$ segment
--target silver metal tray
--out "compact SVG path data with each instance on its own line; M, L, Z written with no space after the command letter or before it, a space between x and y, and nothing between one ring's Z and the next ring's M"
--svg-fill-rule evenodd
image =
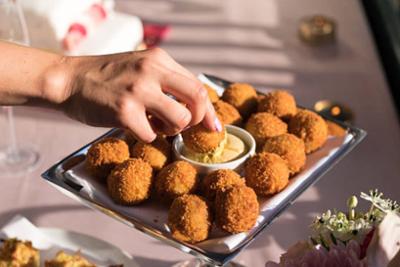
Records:
M290 190L285 188L290 193L279 193L274 205L268 208L263 217L254 228L243 237L238 244L228 251L221 251L197 244L190 244L172 239L168 231L163 231L154 227L138 217L132 216L128 216L106 204L81 193L83 186L72 179L68 173L71 169L84 162L86 153L91 144L103 138L113 136L120 136L123 132L117 128L109 131L92 142L82 147L54 165L42 174L41 176L63 193L72 198L95 210L99 211L131 227L143 232L172 246L184 252L189 253L209 262L216 265L223 265L231 260L247 246L270 224L304 192L308 188L313 184L337 163L361 141L366 136L366 132L361 129L336 121L335 122L347 130L346 140L326 157L324 161L305 175L300 182L291 184ZM200 75L200 80L220 90L229 85L229 82L212 76Z

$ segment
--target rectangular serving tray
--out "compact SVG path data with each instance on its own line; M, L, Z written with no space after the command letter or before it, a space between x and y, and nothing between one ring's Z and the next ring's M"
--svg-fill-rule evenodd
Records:
M89 147L95 142L106 137L119 136L123 132L119 129L112 129L92 142L82 147L54 165L42 174L42 177L64 194L72 198L93 209L101 212L131 227L143 232L176 248L182 251L193 255L209 262L215 265L223 265L231 260L247 246L269 225L301 195L306 190L312 185L336 164L360 142L366 135L365 131L356 127L337 121L333 121L346 129L349 140L345 142L327 158L327 160L306 177L306 179L300 183L289 193L279 200L278 204L268 211L268 216L261 221L244 239L231 250L226 252L217 252L208 250L198 245L181 242L173 239L166 233L157 229L137 218L131 216L127 216L120 212L108 206L85 195L80 193L83 187L70 178L67 172L85 160L85 156ZM223 89L231 82L211 76L200 74L199 79L217 89Z

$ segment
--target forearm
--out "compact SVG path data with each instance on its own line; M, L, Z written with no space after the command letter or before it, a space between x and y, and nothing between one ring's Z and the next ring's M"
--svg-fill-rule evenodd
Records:
M25 47L0 41L0 105L50 105L60 103L65 99L67 93L71 67L67 58L59 55L27 47Z

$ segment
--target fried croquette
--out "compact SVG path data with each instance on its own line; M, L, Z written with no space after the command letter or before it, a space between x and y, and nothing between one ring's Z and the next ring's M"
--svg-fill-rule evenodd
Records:
M245 162L245 178L247 186L252 187L259 196L267 196L275 194L283 190L287 186L289 179L289 169L285 161L279 156L275 154L266 152L262 152L255 155Z
M209 99L210 99L211 103L214 103L218 101L219 99L219 97L216 91L212 88L206 84L203 84L205 89L207 90Z
M272 114L284 120L288 120L297 113L297 109L295 99L291 94L286 91L282 90L276 90L265 95L265 97L259 102L258 107L258 112L267 112Z
M182 136L184 144L187 148L197 153L209 153L217 150L225 139L226 133L224 125L221 132L216 131L212 131L206 128L202 124L198 124L182 132Z
M136 159L129 159L115 167L107 179L107 185L110 196L117 203L123 205L133 205L144 201L150 196L152 181L152 169L150 164L142 159L134 158Z
M245 185L245 181L239 174L232 170L228 169L220 169L210 173L203 178L201 182L201 191L203 196L211 202L215 201L215 198L217 191L225 191L229 187L235 185Z
M96 177L101 179L105 179L116 165L123 162L129 158L129 148L127 144L124 140L116 138L105 138L93 144L89 149L86 156L86 166L89 171Z
M328 129L328 135L329 135L337 137L342 137L346 135L346 130L344 129L336 123L328 120L326 120L326 122Z
M198 183L198 176L196 168L189 163L185 161L175 161L162 169L158 174L155 179L154 184L154 190L157 197L159 199L166 203L169 203L177 197L186 194L194 192L196 190Z
M224 101L220 100L214 103L214 108L217 115L221 122L225 124L240 125L242 121L242 118L240 114L236 108L230 104Z
M292 134L287 133L281 135L272 137L267 140L264 145L262 151L265 152L274 153L278 155L285 160L288 166L290 174L291 175L298 173L304 166L306 161L305 146L303 140Z
M6 239L3 244L0 250L0 266L9 267L7 266L14 267L40 267L40 251L33 247L31 241L22 241L15 238L10 239Z
M215 202L215 216L217 226L226 231L233 234L248 231L255 225L259 212L259 205L256 194L253 189L244 185L236 185L227 188L223 191L217 191Z
M212 214L209 206L204 199L196 195L186 194L175 199L170 208L168 215L168 225L171 231L172 237L180 241L194 243L202 241L208 238L212 223Z
M302 109L293 117L292 117L289 123L289 132L295 135L303 140L305 144L305 150L307 154L312 152L316 150L322 146L326 142L328 134L328 128L326 123L324 119L320 116L314 112L307 110Z
M67 253L63 251L59 251L54 259L48 260L45 261L45 267L96 267L96 265L90 262L78 252L77 252L73 254L67 254Z
M154 170L158 171L166 165L169 161L171 152L171 148L170 143L164 138L159 136L150 144L139 141L132 147L131 152L131 156L134 158L141 158L146 161L151 165Z
M246 118L253 112L257 109L257 93L255 89L251 85L243 83L233 83L225 90L222 96L222 99L236 108L243 117Z
M277 117L269 113L262 112L260 113L256 113L252 114L246 124L245 129L253 136L256 141L257 145L263 145L266 140L271 137L283 134L287 132L287 124L285 123Z

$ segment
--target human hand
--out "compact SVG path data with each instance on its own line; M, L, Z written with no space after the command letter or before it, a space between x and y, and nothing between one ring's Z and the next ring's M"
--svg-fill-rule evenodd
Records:
M157 48L151 50L136 52L130 52L111 55L91 57L76 57L66 58L72 71L67 80L66 93L61 108L71 117L92 126L120 127L129 129L140 139L146 142L150 142L154 140L158 131L168 135L175 135L187 127L202 122L208 129L220 131L222 127L215 114L213 107L203 86L190 72L177 63L163 50ZM180 103L166 94L174 96Z

